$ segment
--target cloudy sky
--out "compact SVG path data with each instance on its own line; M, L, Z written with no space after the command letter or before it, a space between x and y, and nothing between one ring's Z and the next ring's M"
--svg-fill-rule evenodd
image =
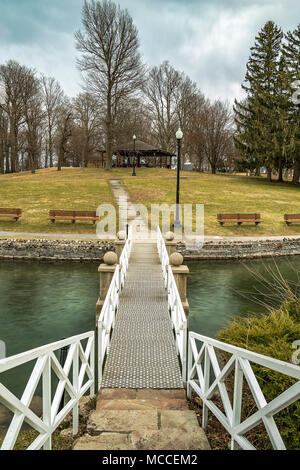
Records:
M139 31L141 49L145 62L151 65L157 65L164 60L169 60L173 66L189 75L198 85L203 92L212 99L226 99L230 101L241 96L241 84L245 74L245 66L256 35L267 20L273 20L285 31L295 29L300 19L300 0L116 0L122 7L128 9ZM39 71L58 79L69 96L74 96L80 89L80 75L76 68L76 52L74 42L74 32L80 28L82 4L84 0L0 0L0 63L13 59L35 68Z

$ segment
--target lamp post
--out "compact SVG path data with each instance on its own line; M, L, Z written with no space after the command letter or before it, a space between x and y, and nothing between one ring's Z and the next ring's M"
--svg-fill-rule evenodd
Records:
M134 152L133 167L133 171L132 176L136 176L135 168L136 166L136 137L134 134L133 139L133 146Z
M176 201L176 216L174 224L174 228L181 228L181 225L179 213L180 193L180 177L181 157L181 141L183 137L183 134L180 128L180 126L176 134L177 144L178 148L177 165L177 180Z

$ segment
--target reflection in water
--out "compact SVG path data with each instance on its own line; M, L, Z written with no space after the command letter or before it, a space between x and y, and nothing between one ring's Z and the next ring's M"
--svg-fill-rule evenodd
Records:
M208 336L215 337L217 332L225 326L232 316L246 316L250 312L263 312L266 310L262 306L258 305L249 299L245 298L237 293L243 291L254 292L255 287L259 287L258 282L246 268L242 262L236 261L199 261L188 263L190 274L188 278L188 298L190 305L190 330ZM277 258L276 263L284 277L296 281L296 276L293 268L300 271L300 257L294 257L292 258ZM272 268L275 266L273 260L269 259L247 261L246 263L251 269L261 273L267 278L266 267Z

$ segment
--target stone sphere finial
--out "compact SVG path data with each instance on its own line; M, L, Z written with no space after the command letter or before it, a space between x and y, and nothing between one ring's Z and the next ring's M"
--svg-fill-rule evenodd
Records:
M122 241L126 239L126 232L122 230L118 232L117 237L120 241Z
M170 256L170 264L173 266L179 266L183 264L184 259L182 255L180 253L176 252Z
M168 241L173 241L174 239L174 233L170 231L165 234L165 239Z
M110 266L114 265L118 263L118 257L116 253L111 251L106 253L103 260L105 264Z

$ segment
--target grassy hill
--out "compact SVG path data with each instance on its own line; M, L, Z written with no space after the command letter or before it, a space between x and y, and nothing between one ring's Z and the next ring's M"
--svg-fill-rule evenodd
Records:
M95 233L95 228L91 222L78 222L74 225L69 222L59 222L52 225L48 218L49 209L96 210L101 203L115 204L108 180L112 178L121 178L133 201L145 204L149 209L152 203L160 204L164 203L171 204L175 203L176 187L176 171L162 169L137 169L137 178L131 177L132 169L115 169L109 172L98 169L64 168L62 172L52 169L40 170L34 175L28 172L0 176L0 207L18 207L23 209L23 216L18 223L12 220L0 220L0 231L63 233ZM181 184L181 203L200 203L205 205L205 235L241 236L286 235L300 234L300 224L286 227L283 221L283 213L300 213L300 187L287 183L269 183L263 178L229 175L210 175L183 172ZM239 227L235 225L225 225L222 229L216 222L217 212L260 212L264 221L260 226L246 225Z

